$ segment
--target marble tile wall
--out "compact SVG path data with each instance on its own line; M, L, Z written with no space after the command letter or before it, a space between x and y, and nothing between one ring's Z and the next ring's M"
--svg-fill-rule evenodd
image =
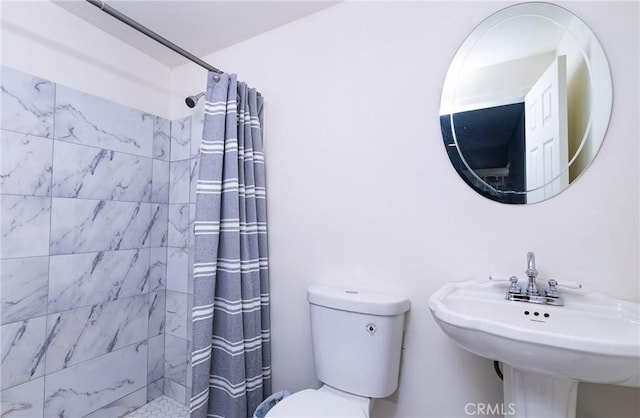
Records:
M166 392L184 403L190 383L188 372L188 283L190 200L192 128L190 118L175 123L2 66L1 85L2 97L0 175L1 348L1 416L6 417L46 417L119 416Z
M163 394L187 405L191 395L191 376L190 357L192 289L190 282L190 267L192 263L192 243L193 216L195 212L195 193L191 192L195 185L199 140L202 136L203 114L171 121L171 135L168 202L167 271L165 309L165 329L163 374L164 378Z

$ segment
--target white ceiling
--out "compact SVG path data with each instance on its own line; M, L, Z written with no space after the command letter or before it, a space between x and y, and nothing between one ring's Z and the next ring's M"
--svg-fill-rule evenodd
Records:
M286 1L204 0L197 1L183 0L164 1L160 0L106 0L105 3L194 55L201 58L222 49L339 3L339 1L293 0ZM57 5L123 41L169 67L174 68L189 61L185 58L131 28L87 2L83 0L51 0Z

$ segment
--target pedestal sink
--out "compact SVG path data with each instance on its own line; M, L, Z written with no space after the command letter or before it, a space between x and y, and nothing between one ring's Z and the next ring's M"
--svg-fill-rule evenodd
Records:
M481 357L502 362L504 369L504 409L516 417L540 418L575 417L577 386L580 381L638 387L640 383L640 304L611 297L601 293L579 291L563 293L564 307L505 300L506 285L494 281L447 283L430 297L429 306L434 318L445 333L462 348Z

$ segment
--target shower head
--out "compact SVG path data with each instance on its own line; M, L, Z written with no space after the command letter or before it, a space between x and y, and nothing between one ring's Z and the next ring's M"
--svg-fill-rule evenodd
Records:
M188 96L185 100L186 105L191 108L194 108L198 102L201 97L205 95L205 92L202 92L198 94L193 96Z

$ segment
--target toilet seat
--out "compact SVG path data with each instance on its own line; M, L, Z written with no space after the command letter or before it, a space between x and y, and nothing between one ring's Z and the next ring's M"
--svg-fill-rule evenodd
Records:
M349 399L348 397L338 395L334 390L323 387L317 390L313 389L303 390L287 397L278 403L266 414L266 418L304 418L302 417L315 418L369 418L368 404L369 400L365 398L355 399Z

